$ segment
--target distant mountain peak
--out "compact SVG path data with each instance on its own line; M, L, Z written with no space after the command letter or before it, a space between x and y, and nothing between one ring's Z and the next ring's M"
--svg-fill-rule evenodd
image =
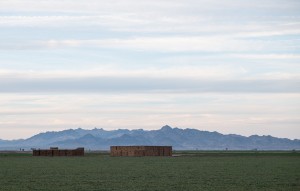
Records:
M96 138L96 137L89 133L85 135L80 138Z
M168 126L170 125L166 125L162 127L161 130L165 130L164 131L168 130L172 130L172 127Z

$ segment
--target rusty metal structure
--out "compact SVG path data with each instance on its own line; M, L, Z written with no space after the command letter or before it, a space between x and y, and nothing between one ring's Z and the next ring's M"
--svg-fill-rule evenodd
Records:
M33 156L50 156L52 157L57 156L84 156L84 148L70 149L58 149L58 147L52 147L49 149L43 149L33 150Z
M172 156L172 146L111 146L110 149L110 156L114 156L112 157L119 156L134 156L138 157L147 156Z

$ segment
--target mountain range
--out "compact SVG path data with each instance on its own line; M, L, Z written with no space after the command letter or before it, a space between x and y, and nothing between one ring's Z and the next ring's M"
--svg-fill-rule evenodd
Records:
M108 131L103 129L99 129L95 128L91 130L79 129L70 129L61 131L40 133L27 139L13 140L9 141L0 139L0 150L17 150L21 148L27 150L33 148L48 148L53 146L63 148L69 148L84 147L88 150L109 150L110 145L166 145L173 146L173 149L178 150L223 150L227 149L232 150L294 150L300 150L300 139L291 140L286 138L278 138L270 136L263 136L253 135L248 137L232 134L226 135L216 132L203 131L195 129L187 129L173 128L167 125L158 130L152 130L148 131L141 129L134 130L122 129Z

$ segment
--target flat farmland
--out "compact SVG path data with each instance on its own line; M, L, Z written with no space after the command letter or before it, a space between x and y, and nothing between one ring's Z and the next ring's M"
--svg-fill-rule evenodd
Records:
M214 190L300 190L300 152L271 152L219 151L186 151L184 152L174 152L175 157L111 157L106 153L88 153L83 157L32 157L30 153L0 153L0 190L3 191L23 190L21 191L46 190L57 190L84 191L82 190L97 191L105 190L140 191L145 190L154 191L174 191L178 190L187 191Z

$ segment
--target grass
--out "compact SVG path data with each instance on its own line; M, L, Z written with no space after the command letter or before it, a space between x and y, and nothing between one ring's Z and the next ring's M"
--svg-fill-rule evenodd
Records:
M180 157L110 157L104 153L92 153L88 154L84 157L33 157L29 154L11 153L7 154L3 153L0 154L0 191L7 191L20 190L24 191L63 190L77 191L126 190L173 191L180 190L184 191L203 190L300 190L300 152L246 152L238 151L232 152L209 151L185 152L175 152Z

